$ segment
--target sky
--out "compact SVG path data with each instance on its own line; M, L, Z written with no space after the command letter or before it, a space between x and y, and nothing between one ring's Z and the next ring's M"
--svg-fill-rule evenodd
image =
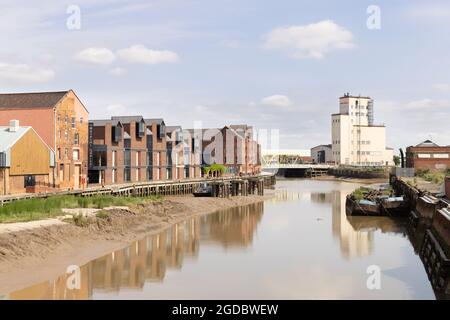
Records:
M113 115L141 115L152 118L163 117L168 125L194 126L194 121L202 121L203 127L218 127L228 124L248 123L258 129L279 130L281 149L308 149L316 145L331 143L331 114L339 111L338 98L347 92L371 96L375 101L375 122L387 125L387 145L398 150L430 138L440 145L450 145L450 5L449 1L377 0L306 1L298 0L215 0L69 0L0 0L0 32L3 41L0 47L0 93L19 92L74 90L90 112L90 119L103 119Z

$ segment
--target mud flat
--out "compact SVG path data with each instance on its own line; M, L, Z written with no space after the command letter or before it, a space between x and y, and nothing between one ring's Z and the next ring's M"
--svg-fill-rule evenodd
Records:
M273 196L269 194L265 196L250 195L245 197L219 198L168 197L161 201L151 201L128 208L119 208L106 211L102 215L92 216L86 219L81 227L71 222L64 222L54 219L17 224L0 225L0 296L12 291L46 279L50 279L66 272L68 265L82 265L109 252L125 247L134 240L157 233L192 216L208 214L224 209L247 205L263 201Z

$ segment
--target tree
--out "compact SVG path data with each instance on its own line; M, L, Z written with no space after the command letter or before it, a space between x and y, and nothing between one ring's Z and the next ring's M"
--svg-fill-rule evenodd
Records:
M394 163L397 167L398 165L399 167L401 160L400 156L394 155L393 158Z

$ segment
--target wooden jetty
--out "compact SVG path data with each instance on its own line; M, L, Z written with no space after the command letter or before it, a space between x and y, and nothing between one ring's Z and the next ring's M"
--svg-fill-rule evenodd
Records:
M193 194L201 184L207 183L212 186L212 197L223 197L257 195L264 195L264 186L272 183L273 176L263 175L256 176L211 178L194 179L170 181L155 181L134 183L106 186L95 186L82 190L61 191L57 192L33 194L25 194L6 196L0 196L0 206L15 201L36 198L45 198L60 195L75 195L85 197L104 195L121 196L127 197L131 196L140 197L155 195L169 196L186 195Z

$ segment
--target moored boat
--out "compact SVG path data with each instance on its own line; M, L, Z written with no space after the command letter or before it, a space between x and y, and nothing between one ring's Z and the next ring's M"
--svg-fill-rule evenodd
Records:
M347 195L346 205L346 209L347 215L360 216L376 216L380 215L380 207L378 203L377 202L364 199L359 200L355 199L353 199L351 195Z
M410 208L407 201L405 201L404 197L400 196L402 197L389 197L385 199L382 199L380 204L381 214L387 216L398 217L402 217L407 216L410 212Z
M212 188L210 184L206 183L201 183L195 192L193 193L194 197L211 197L212 195Z

